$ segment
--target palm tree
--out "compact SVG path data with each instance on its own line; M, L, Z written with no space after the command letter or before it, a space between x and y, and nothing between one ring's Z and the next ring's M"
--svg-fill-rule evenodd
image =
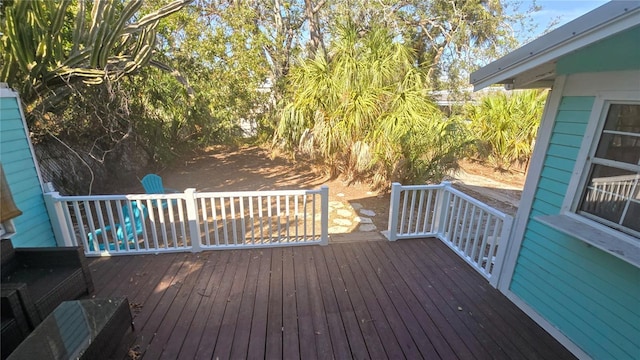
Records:
M377 25L365 32L350 21L340 26L327 56L317 55L312 59L303 60L289 73L290 89L287 102L282 111L275 136L275 142L294 152L298 151L319 159L326 165L332 175L343 174L351 178L371 177L378 186L390 180L412 181L438 180L449 170L457 166L456 160L464 145L464 135L457 123L444 117L428 96L427 76L416 65L415 55L409 47L398 41L389 29Z
M514 164L527 165L532 154L534 142L542 114L545 100L547 95L546 91L532 90L518 91L509 94L502 93L486 96L481 99L479 105L469 105L465 110L465 115L470 121L471 132L477 136L476 144L479 157L487 160L497 168L507 170Z

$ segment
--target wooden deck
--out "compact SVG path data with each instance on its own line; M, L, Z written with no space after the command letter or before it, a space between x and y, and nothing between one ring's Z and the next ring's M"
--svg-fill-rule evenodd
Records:
M190 359L194 358L245 359L315 358L358 359L570 359L571 354L437 239L390 241L378 241L332 244L325 247L316 246L136 256L92 259L91 266L97 297L127 296L131 304L136 329L134 342L144 359Z

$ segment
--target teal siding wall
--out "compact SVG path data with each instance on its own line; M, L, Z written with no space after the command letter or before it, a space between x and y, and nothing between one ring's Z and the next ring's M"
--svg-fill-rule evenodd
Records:
M57 246L46 209L34 162L27 138L23 126L23 124L16 97L1 97L0 102L0 158L16 205L24 214L14 219L17 234L12 238L13 246L18 247L47 246Z
M592 72L617 71L640 69L640 26L631 29L579 50L558 60L556 67L556 73L560 75L566 75L578 73Z
M638 359L640 353L640 269L572 237L551 229L535 220L536 215L559 214L594 101L594 97L565 97L561 102L530 215L511 285L511 290L542 316L549 321L584 351L595 359Z

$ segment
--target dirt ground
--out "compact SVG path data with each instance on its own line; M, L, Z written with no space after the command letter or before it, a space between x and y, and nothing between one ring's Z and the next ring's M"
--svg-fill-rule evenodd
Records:
M302 189L314 189L324 185L329 186L330 208L338 208L347 209L353 213L351 224L344 226L332 226L334 221L330 218L330 233L351 233L363 224L358 224L358 216L368 216L375 226L362 231L370 231L372 236L387 228L388 220L389 194L373 192L366 184L345 182L342 178L332 179L305 164L292 162L282 157L272 157L269 151L255 146L248 146L234 149L226 147L211 147L196 155L187 156L170 167L157 173L162 176L165 187L177 189L195 188L199 191L240 191ZM471 195L508 214L515 214L524 181L524 173L502 173L473 162L465 161L461 163L462 170L450 177L454 186ZM373 211L362 215L362 209ZM142 188L138 185L139 189L130 189L139 192Z

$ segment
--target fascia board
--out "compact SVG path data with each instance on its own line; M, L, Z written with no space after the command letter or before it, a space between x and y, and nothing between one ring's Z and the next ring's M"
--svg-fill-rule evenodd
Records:
M522 73L539 66L553 62L562 56L620 32L639 25L640 21L640 1L613 1L573 21L479 69L470 75L470 81L476 91L496 83L507 83L507 80L515 78Z

